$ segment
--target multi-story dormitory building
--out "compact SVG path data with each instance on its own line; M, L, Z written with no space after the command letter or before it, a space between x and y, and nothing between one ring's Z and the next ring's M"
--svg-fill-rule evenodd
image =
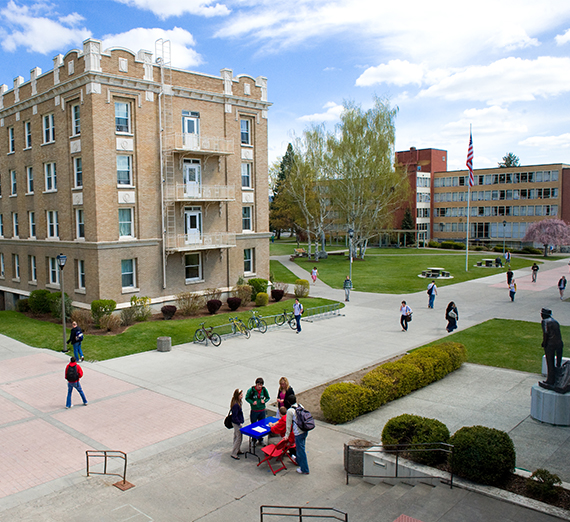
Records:
M168 42L157 42L158 61L147 51L132 52L118 47L102 51L100 40L86 40L82 49L54 57L54 69L43 74L39 68L33 69L29 82L17 76L12 89L0 85L0 309L12 308L16 300L39 288L61 289L56 256L65 253L64 286L76 306L87 307L94 299L112 299L125 306L133 295L150 296L155 304L168 301L181 291L198 291L214 287L226 289L234 285L240 275L267 277L269 272L267 144L267 81L265 77L233 76L231 70L222 68L220 77L171 68Z

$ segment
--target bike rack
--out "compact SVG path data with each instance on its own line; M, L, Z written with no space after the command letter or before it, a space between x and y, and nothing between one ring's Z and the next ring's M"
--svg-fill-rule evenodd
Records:
M134 487L134 485L126 481L127 461L127 454L121 451L111 450L86 450L87 472L87 476L94 475L108 475L121 477L123 480L112 485L124 491ZM107 464L109 458L119 458L124 460L123 474L107 472ZM95 472L90 470L90 458L104 458L104 468L103 472Z
M340 520L344 522L348 522L348 514L335 508L321 507L297 506L282 506L262 505L260 508L260 522L264 522L265 518L264 517L274 516L287 517L294 517L300 522L306 519L312 518Z

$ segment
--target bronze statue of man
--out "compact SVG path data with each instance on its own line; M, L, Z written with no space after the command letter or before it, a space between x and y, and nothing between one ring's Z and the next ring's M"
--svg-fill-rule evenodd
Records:
M546 357L547 369L547 379L541 383L546 385L545 387L554 386L556 378L556 369L561 367L563 347L559 323L552 317L552 311L543 307L541 311L543 336L542 346Z

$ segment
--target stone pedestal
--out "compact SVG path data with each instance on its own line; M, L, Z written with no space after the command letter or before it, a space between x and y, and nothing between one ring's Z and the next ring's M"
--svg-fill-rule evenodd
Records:
M157 339L157 351L162 352L167 352L171 351L171 337L160 337L158 338Z
M531 387L531 417L538 421L554 425L563 426L570 426L570 393L562 394L542 388L537 383Z

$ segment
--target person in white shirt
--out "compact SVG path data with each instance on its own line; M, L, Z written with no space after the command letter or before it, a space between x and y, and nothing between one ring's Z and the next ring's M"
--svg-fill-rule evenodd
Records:
M302 304L300 303L298 298L296 298L293 307L293 311L297 326L297 329L296 334L300 333L301 329L301 323L300 325L301 317L301 316L304 310Z
M406 301L402 301L400 309L401 317L400 322L403 331L407 331L408 327L408 324L411 320L412 310L406 303Z
M284 440L288 439L292 429L295 437L296 455L297 464L299 465L296 471L301 474L309 475L309 469L305 445L308 432L303 431L297 426L296 419L296 407L303 407L299 404L297 404L296 395L291 395L286 398L285 402L288 407L286 418L286 432L283 438Z

